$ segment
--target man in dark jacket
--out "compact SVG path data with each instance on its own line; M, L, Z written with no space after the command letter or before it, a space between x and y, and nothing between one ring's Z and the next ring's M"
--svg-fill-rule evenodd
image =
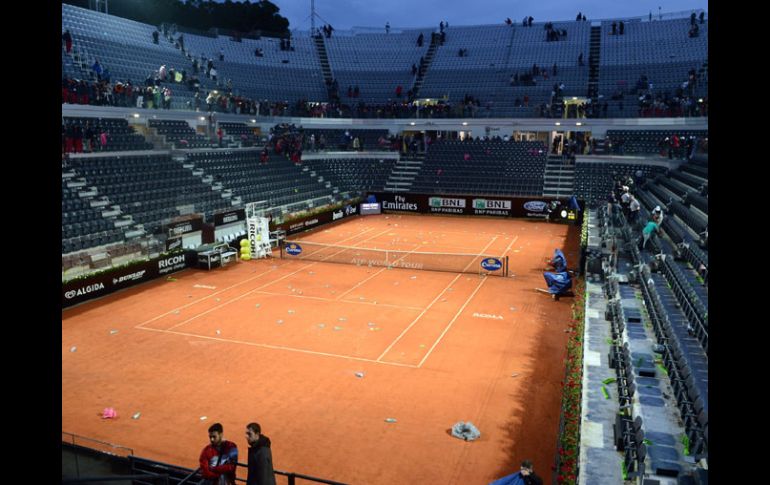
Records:
M246 438L249 445L248 456L248 466L247 485L276 485L275 476L272 462L271 443L269 438L261 434L261 426L257 423L253 422L246 425Z
M229 441L223 440L223 427L220 423L216 423L208 428L210 444L205 447L202 451L199 460L201 474L205 481L201 483L214 485L235 484L236 469L238 458L238 453L236 444Z

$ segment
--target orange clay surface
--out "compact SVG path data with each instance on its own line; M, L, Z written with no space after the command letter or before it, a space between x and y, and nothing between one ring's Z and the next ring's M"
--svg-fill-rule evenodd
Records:
M135 455L195 469L211 423L222 422L226 438L239 445L239 461L246 462L245 424L256 420L273 442L274 468L354 484L430 484L481 485L517 470L521 459L532 459L536 470L549 484L556 451L560 402L571 297L555 302L534 288L545 288L542 272L555 247L563 248L571 268L577 266L578 227L523 220L389 214L354 218L291 239L373 248L510 256L509 278L280 259L239 262L210 271L191 269L172 275L177 281L161 279L62 311L62 431L133 448ZM449 429L457 421L470 421L482 432L479 439L469 443L450 436ZM100 412L108 406L116 409L118 419L101 419Z

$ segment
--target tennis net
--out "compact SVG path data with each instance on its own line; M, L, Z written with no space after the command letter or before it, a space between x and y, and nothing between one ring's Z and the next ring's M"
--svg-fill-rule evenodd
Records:
M282 259L288 259L348 264L359 266L398 268L461 273L484 274L499 276L508 276L508 257L488 255L388 250L372 249L327 244L305 241L283 241L280 253Z

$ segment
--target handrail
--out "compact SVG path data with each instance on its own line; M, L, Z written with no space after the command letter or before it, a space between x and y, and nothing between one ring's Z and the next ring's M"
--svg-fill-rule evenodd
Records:
M70 479L62 478L61 483L64 484L70 484L91 482L98 481L100 482L105 481L111 481L142 480L160 478L165 478L167 481L170 475L166 474L157 474L147 473L149 474L132 475L110 476L85 477Z

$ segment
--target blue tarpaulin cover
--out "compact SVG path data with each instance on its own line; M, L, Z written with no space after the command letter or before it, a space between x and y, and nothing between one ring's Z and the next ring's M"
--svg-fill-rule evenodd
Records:
M563 253L560 249L555 249L553 259L552 257L551 263L554 267L556 272L561 272L566 271L567 265L566 259Z
M563 271L561 272L544 272L543 276L547 284L549 293L554 294L562 294L571 289L572 285L571 277L567 271Z

